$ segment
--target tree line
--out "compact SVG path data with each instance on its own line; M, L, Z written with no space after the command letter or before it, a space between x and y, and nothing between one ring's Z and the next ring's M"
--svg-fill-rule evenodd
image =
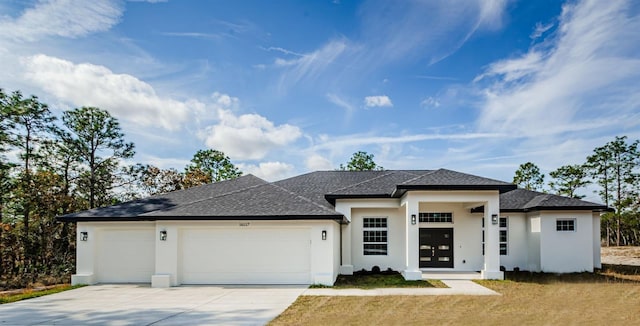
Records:
M22 287L38 282L47 284L67 281L75 266L75 224L57 223L54 217L78 211L115 204L120 202L237 177L242 173L223 152L210 149L198 151L183 171L139 164L127 164L135 155L135 144L126 141L118 120L106 111L95 107L82 107L64 111L60 117L54 116L49 107L35 96L25 96L19 91L8 93L0 88L0 288Z
M562 166L549 173L551 179L545 188L545 176L533 162L522 163L515 172L513 182L523 188L536 191L549 192L575 198L582 198L586 196L577 194L579 190L591 185L596 187L596 192L604 204L614 210L602 215L601 224L602 238L606 245L640 245L640 140L630 140L625 136L617 136L614 140L594 149L591 155L587 156L584 162L580 164Z

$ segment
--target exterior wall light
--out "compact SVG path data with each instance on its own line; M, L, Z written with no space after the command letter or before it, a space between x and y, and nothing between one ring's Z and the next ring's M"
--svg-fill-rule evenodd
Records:
M80 232L80 240L83 241L87 241L88 239L88 232L84 231L82 232Z
M493 225L498 224L499 220L498 219L498 215L496 214L492 214L491 219Z
M416 219L416 215L414 214L412 214L411 217L411 224L414 225L415 225L417 221Z
M321 232L322 240L326 240L327 236L327 232L328 231L324 230Z
M161 232L160 230L160 241L166 241L167 237L167 232L166 230L162 230Z

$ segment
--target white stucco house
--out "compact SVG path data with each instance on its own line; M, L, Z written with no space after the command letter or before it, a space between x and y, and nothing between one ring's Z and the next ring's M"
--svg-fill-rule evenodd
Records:
M370 270L373 266L400 271L409 280L421 279L424 273L450 271L477 271L484 279L503 279L503 269L554 272L572 272L591 271L600 267L600 214L608 207L586 201L519 189L514 184L443 169L435 170L337 171L314 172L271 183L251 175L111 206L60 216L59 221L77 223L77 265L72 284L119 283L151 283L155 288L188 284L333 284L339 274L349 274L362 269Z

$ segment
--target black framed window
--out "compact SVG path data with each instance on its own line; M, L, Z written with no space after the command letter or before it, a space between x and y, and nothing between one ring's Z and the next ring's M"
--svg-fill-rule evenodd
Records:
M556 222L556 230L559 231L575 231L576 229L576 220L574 219L557 219Z
M363 220L363 255L388 255L388 230L387 217L365 217Z
M453 219L452 213L442 212L427 212L425 213L419 213L419 222L434 223L453 223L452 217Z

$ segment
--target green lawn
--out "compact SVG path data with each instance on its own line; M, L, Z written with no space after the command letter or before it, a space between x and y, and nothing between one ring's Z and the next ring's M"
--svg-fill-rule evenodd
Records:
M77 285L73 286L69 285L61 285L51 288L43 290L32 290L26 289L20 293L12 294L0 295L0 304L9 303L42 296L61 292L77 288L84 286L85 285Z

